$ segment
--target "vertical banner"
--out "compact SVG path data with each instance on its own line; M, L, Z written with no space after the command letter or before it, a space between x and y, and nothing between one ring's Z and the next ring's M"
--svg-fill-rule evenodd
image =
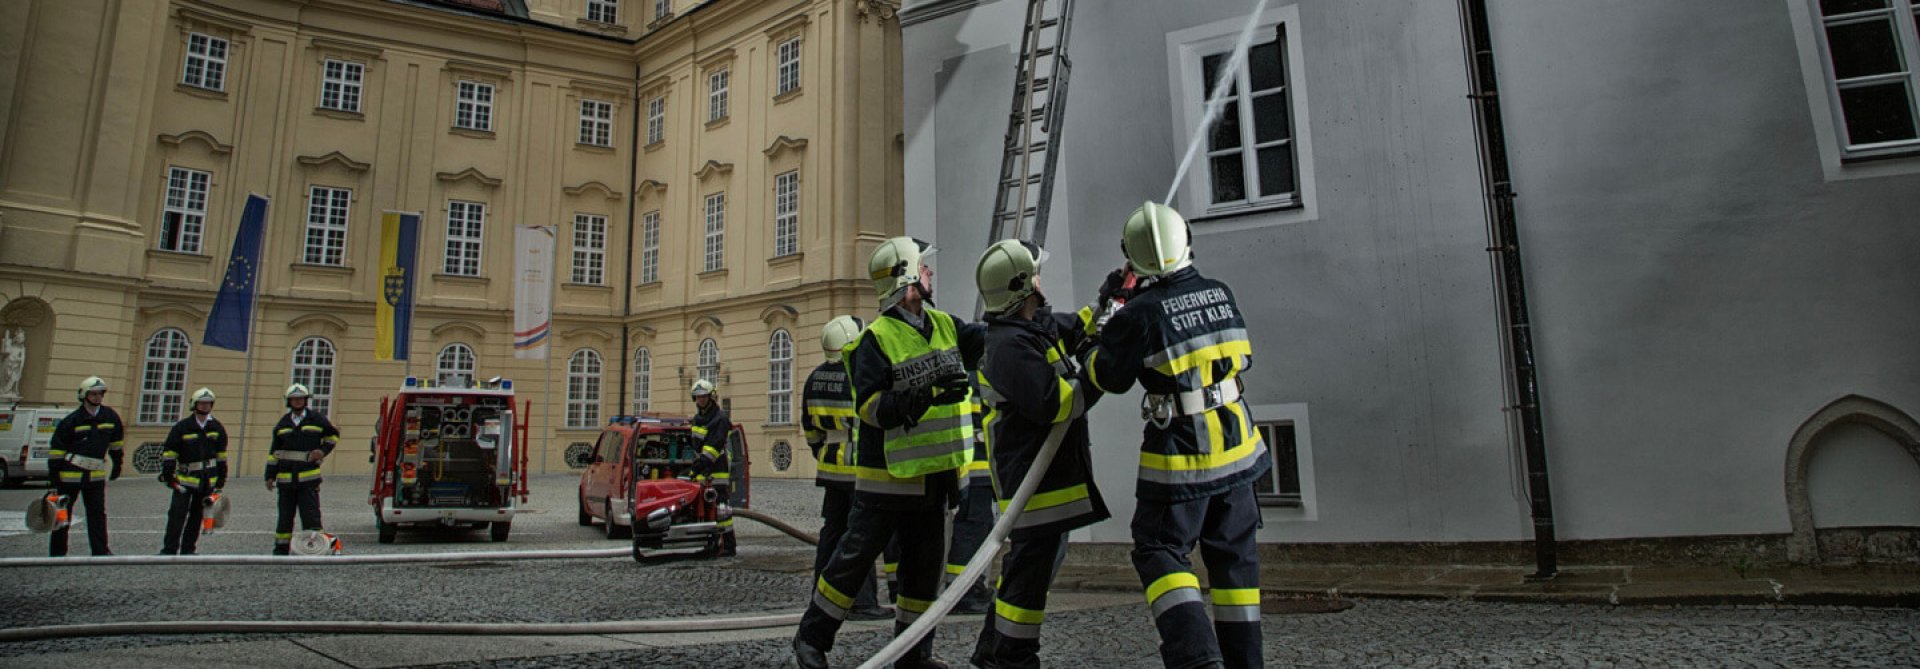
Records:
M528 225L516 227L514 302L514 343L515 357L522 359L545 359L547 355L547 342L551 327L552 276L554 263L555 231L553 227Z
M381 298L376 304L375 359L380 360L407 360L409 353L420 218L417 213L388 212L383 215L381 233Z
M268 201L265 196L250 193L246 202L223 281L207 321L202 344L238 351L248 351L259 263Z

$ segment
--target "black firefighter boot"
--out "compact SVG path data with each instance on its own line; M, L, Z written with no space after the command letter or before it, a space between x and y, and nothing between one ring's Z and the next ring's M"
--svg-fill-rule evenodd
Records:
M793 642L793 646L796 664L801 669L828 669L829 666L824 652L796 636Z

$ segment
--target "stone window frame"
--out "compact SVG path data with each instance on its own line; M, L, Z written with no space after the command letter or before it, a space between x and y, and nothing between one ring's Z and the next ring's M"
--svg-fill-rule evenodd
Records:
M456 341L447 344L437 353L435 363L435 383L440 386L450 386L447 379L450 375L463 376L467 387L471 387L477 376L477 355L471 346L463 342Z
M178 41L180 74L174 81L175 90L194 96L225 101L230 91L239 89L244 83L245 71L243 60L251 39L252 25L220 15L183 6L176 5L172 11ZM192 39L195 34L224 41L226 46L222 66L222 75L219 87L210 87L189 83L187 66L192 54Z
M211 171L173 165L169 165L167 182L163 189L161 225L157 237L157 248L164 251L205 255L205 224L213 180ZM179 240L169 248L169 240L176 236L169 231L177 231ZM200 178L200 186L197 190L193 187L196 176ZM196 193L198 197L198 209L193 206ZM184 187L175 189L178 182Z
M587 285L605 285L606 265L606 254L609 215L601 214L576 212L573 217L570 279L572 283Z
M1269 442L1267 451L1275 467L1291 464L1297 475L1299 490L1297 495L1291 496L1263 493L1255 494L1265 520L1273 522L1288 521L1318 521L1317 489L1314 476L1313 457L1314 442L1309 407L1305 402L1266 405L1246 405L1250 419L1257 415L1259 419L1250 421L1260 430L1264 440L1270 426L1283 425L1292 426L1295 446L1294 459L1292 463L1279 463L1280 454L1274 443ZM1278 475L1270 471L1269 477Z
M774 175L774 184L772 197L773 215L773 258L781 258L798 255L800 251L799 243L801 182L800 168L796 167ZM783 194L783 187L788 191Z
M786 328L777 328L768 337L768 425L791 425L795 423L793 408L795 351L792 335Z
M602 376L604 372L604 359L597 350L590 347L583 347L570 354L567 365L567 376L565 429L591 429L599 427L602 393Z
M586 0L585 7L585 20L595 23L618 25L620 11L619 0Z
M652 366L652 357L648 346L640 346L635 349L633 360L633 392L632 409L635 414L640 414L651 410Z
M169 425L176 421L184 411L193 345L185 331L177 327L163 327L155 330L145 341L141 376L141 383L136 405L136 425ZM164 335L167 341L160 341Z
M644 285L660 282L660 267L659 256L661 236L661 210L655 209L642 214L642 230L639 284Z
M303 227L301 264L345 268L354 197L353 188L314 183L309 185L305 223ZM341 202L338 196L344 192L345 201ZM319 233L319 243L316 247L316 233Z
M485 227L488 204L484 202L449 198L447 202L446 213L445 242L443 249L442 273L450 276L479 277L484 258ZM456 235L455 223L471 226L473 233Z
M291 383L299 383L307 387L310 394L308 409L322 415L329 415L332 399L335 395L339 356L339 349L331 340L323 336L315 335L302 338L290 350L289 357L290 365L289 378ZM310 349L309 344L317 345Z
M702 272L716 272L726 269L725 251L726 199L726 190L720 190L706 195L703 199L703 256Z

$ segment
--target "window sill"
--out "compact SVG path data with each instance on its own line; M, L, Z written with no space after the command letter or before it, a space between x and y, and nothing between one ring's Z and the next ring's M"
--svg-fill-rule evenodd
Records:
M210 264L212 259L210 255L199 253L169 250L165 249L149 249L147 253L149 257L165 258L171 260L193 262L201 264Z
M763 424L763 432L782 436L798 432L798 423L789 422L783 423L770 423Z
M576 150L602 154L613 154L615 151L613 147L609 145L601 145L586 143L576 142L574 149Z
M290 265L291 269L301 272L312 272L330 274L351 275L354 271L353 266L343 265L335 265L301 262L295 262Z
M728 124L730 120L730 116L731 115L708 121L705 125L705 129L710 131L715 130Z
M795 252L787 255L771 257L767 260L767 264L771 267L777 267L796 264L802 261L804 257L804 253L800 252Z
M728 271L725 267L719 269L704 271L697 274L698 277L702 279L707 279L726 276Z
M223 101L228 99L228 94L222 89L210 89L179 82L176 82L175 89L176 91L197 97Z
M644 152L649 153L657 151L664 147L664 140L651 143L643 147Z
M442 272L433 274L433 278L437 281L445 281L451 283L461 283L473 285L488 285L489 279L484 276L464 275L450 274Z
M657 29L672 21L676 15L670 12L669 13L658 15L652 23L647 24L647 29L652 30Z
M610 33L625 34L628 29L623 25L581 18L577 20L577 24L583 27Z
M665 284L661 281L656 280L654 281L643 282L635 284L635 288L640 290L653 289L658 289Z
M796 87L788 91L776 95L772 98L774 104L778 105L801 96L803 92L803 87Z
M570 289L591 290L599 292L609 292L613 289L609 285L598 283L566 282L561 285Z
M1225 220L1247 215L1278 212L1304 209L1303 203L1297 199L1287 201L1263 203L1248 205L1239 205L1212 210L1202 215L1188 219L1192 223L1200 223L1212 221Z
M448 129L451 134L480 139L486 139L491 140L497 136L493 131L455 126Z
M321 107L317 107L313 110L315 115L344 120L357 121L364 121L364 114L359 112Z
M1840 160L1842 166L1869 164L1879 162L1902 159L1920 157L1920 145L1913 145L1870 149L1855 150L1850 154L1843 153Z
M1304 508L1304 504L1302 500L1275 496L1261 495L1256 498L1257 506L1264 508L1286 508L1297 509Z

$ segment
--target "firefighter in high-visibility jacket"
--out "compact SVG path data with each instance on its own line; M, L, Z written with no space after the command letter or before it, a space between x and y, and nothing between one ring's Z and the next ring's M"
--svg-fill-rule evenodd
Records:
M689 430L698 442L700 450L694 466L695 474L702 480L709 482L721 503L731 505L730 446L731 423L729 412L720 406L713 383L706 379L697 379L690 390L697 410ZM737 552L737 540L733 527L733 518L729 515L716 523L721 532L721 556L734 556Z
M1058 440L1058 448L1013 525L991 616L985 621L971 660L975 666L991 668L1039 668L1038 654L1049 589L1068 545L1068 532L1111 517L1094 479L1086 412L1102 394L1089 383L1074 355L1088 336L1081 314L1051 312L1037 282L1047 254L1036 246L1019 240L1005 240L990 246L979 261L975 276L987 313L987 350L977 377L988 411L985 425L997 503L1004 513L1048 441Z
M1137 383L1143 387L1142 414L1145 421L1136 488L1138 502L1131 526L1135 547L1131 555L1162 641L1159 652L1166 667L1183 668L1200 666L1261 667L1260 601L1256 533L1262 522L1252 485L1271 465L1242 395L1241 375L1252 363L1247 328L1230 288L1192 268L1188 223L1172 208L1150 202L1137 209L1124 224L1122 245L1129 268L1115 271L1100 291L1102 304L1121 292L1126 269L1143 279L1099 332L1099 345L1087 354L1088 379L1101 391L1120 394ZM1205 596L1187 558L1197 542L1208 569L1210 592Z
M192 413L175 424L163 442L162 467L159 480L173 490L163 540L162 555L195 555L207 501L210 495L224 487L227 474L228 435L222 423L211 416L217 396L208 388L201 388L191 395Z
M85 501L86 521L91 554L97 556L112 555L109 545L106 502L106 482L121 477L124 458L124 423L114 410L103 404L108 385L100 377L94 376L82 381L77 392L81 405L57 423L50 441L48 464L61 509L70 517L76 501ZM61 525L53 529L50 538L49 555L54 557L66 556L70 526Z
M824 491L821 512L822 523L816 546L814 577L819 576L844 535L851 510L854 485L853 437L858 420L854 413L852 392L843 356L865 327L857 317L842 315L831 320L823 327L821 339L825 360L809 374L804 385L801 406L803 433L817 464L815 482ZM850 616L856 619L878 619L891 614L877 605L876 585L870 571L859 589Z
M289 411L274 425L270 457L264 470L267 489L278 493L278 514L273 555L289 555L292 547L294 514L298 512L303 531L324 532L319 497L319 487L323 481L321 465L339 441L338 429L323 415L308 408L312 393L304 384L294 383L286 390L285 399Z
M897 236L878 245L868 264L882 312L860 337L848 357L859 424L855 454L855 492L848 530L819 578L794 640L796 662L804 669L827 666L826 655L875 559L891 539L900 538L899 591L896 601L896 635L931 607L940 585L948 507L958 499L959 470L972 459L973 423L967 367L979 356L984 330L933 308L932 271L927 262L934 249L919 240ZM931 632L893 665L905 669L948 666L932 656Z

